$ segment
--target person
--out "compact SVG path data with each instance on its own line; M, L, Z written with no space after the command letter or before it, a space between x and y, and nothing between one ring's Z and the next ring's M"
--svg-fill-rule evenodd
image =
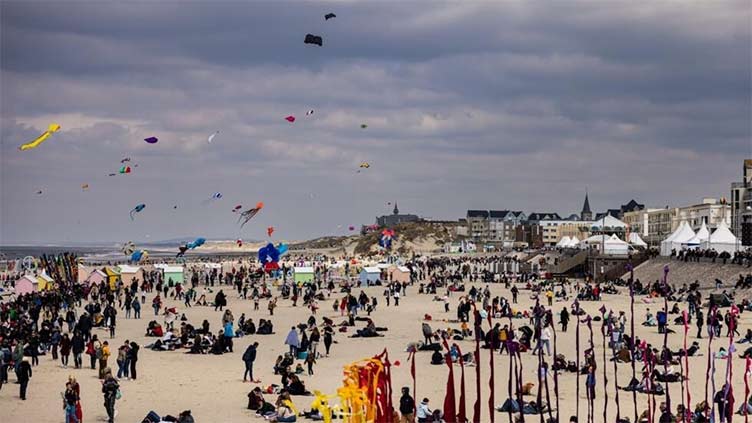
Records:
M290 400L285 398L281 395L277 401L277 406L276 415L268 419L272 422L288 423L292 422L296 422L296 416L292 409L290 405Z
M128 350L127 361L129 361L130 367L129 372L129 376L132 380L136 380L137 376L136 369L136 364L138 360L138 353L140 346L136 342L132 341L130 344L130 349Z
M400 402L399 409L401 416L400 423L412 423L413 421L415 410L415 404L414 399L410 396L409 391L409 387L402 387L402 395L400 398Z
M20 396L21 400L26 400L27 389L29 381L32 376L32 369L28 357L23 357L16 371L17 379L20 385Z
M511 290L512 298L512 302L513 304L517 304L518 295L519 291L517 287L515 286L513 286Z
M700 339L702 338L701 333L702 335L702 329L704 322L704 318L703 314L702 309L698 308L697 311L696 319L696 323L698 331L697 334L697 338Z
M429 418L433 417L433 411L429 407L429 398L423 398L420 405L418 406L417 415L416 413L418 423L422 423L429 422Z
M328 357L330 352L330 348L333 342L333 332L334 332L333 328L329 325L327 325L324 329L324 343L326 356Z
M553 290L549 288L546 292L546 297L548 301L548 306L552 306L554 293L553 294Z
M73 388L70 382L66 382L66 389L63 396L64 400L65 419L65 423L79 423L80 421L76 413L76 405L79 399L78 394Z
M141 307L141 303L136 299L134 299L133 303L132 301L132 306L134 314L134 319L140 319L141 315L140 316Z
M129 341L127 339L118 349L118 355L116 360L118 367L117 378L119 379L123 377L129 378L128 350L130 349Z
M307 365L308 375L311 376L314 374L313 370L313 366L316 362L315 358L315 354L309 353L306 357L305 362Z
M108 423L113 423L115 416L115 404L119 388L119 384L112 375L111 371L109 369L105 374L105 379L102 385L102 392L104 396L104 404L108 418Z
M93 371L96 367L96 363L98 356L101 356L101 344L96 334L94 334L88 343L86 347L86 352L90 357L90 366Z
M248 346L242 357L242 359L245 365L245 370L244 375L243 382L246 382L246 377L249 377L250 382L257 383L258 381L254 380L253 375L253 364L256 358L257 352L258 342L254 342L254 343Z
M109 328L110 338L113 339L115 335L116 327L116 317L117 311L113 308L111 309L109 320Z
M290 354L294 357L298 356L297 355L297 350L300 345L300 343L297 332L295 327L293 326L287 336L285 342L289 347Z
M71 341L67 333L62 336L60 343L60 355L61 363L65 369L67 367L71 350Z
M79 370L82 366L82 355L85 350L85 342L82 335L79 331L75 331L72 339L71 340L71 348L74 358L74 367Z
M223 334L225 349L232 353L233 351L233 341L234 335L233 322L229 321L225 323Z
M98 354L99 362L99 378L104 380L105 375L105 371L107 368L107 363L109 358L111 354L108 341L104 341L101 348L101 355Z
M569 318L569 313L566 307L565 306L560 314L560 323L562 327L562 332L566 332L568 324L570 317Z

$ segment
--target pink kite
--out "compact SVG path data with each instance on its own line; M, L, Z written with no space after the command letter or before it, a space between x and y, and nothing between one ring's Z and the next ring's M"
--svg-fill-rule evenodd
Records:
M285 120L286 120L291 123L295 122L295 117L291 115L286 117L285 116Z

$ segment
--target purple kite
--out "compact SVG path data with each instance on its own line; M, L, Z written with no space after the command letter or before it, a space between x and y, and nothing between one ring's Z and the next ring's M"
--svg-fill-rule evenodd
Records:
M158 138L156 137L148 137L143 140L150 144L154 144L158 142Z

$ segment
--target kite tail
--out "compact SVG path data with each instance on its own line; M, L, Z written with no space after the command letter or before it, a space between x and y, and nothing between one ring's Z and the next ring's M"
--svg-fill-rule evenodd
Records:
M691 396L689 378L690 372L690 368L688 364L687 343L687 339L689 328L689 318L686 309L683 313L684 323L684 365L683 384L683 388L686 384L685 392L686 390L686 401L682 400L685 407L685 414L682 419L689 423L689 416L687 412L687 408L691 406Z
M588 402L588 422L594 422L594 399L592 394L594 393L594 386L592 390L587 384L587 379L586 382L586 391ZM587 319L587 325L589 332L589 339L591 354L593 354L593 363L595 359L595 355L593 339L592 323L591 318L588 314ZM595 377L595 373L593 369L593 377Z
M449 369L448 377L446 385L446 391L443 405L444 419L448 422L456 422L457 418L455 398L454 381L453 368L450 350L446 340L444 339L443 344L446 350L445 357L445 361Z
M558 374L558 366L555 367L553 377L554 381L554 392L556 404L556 422L560 422L559 401L559 397ZM555 362L557 355L558 350L557 349L557 333L554 324L552 324L553 334L554 339L553 340L554 362Z
M715 332L714 328L711 326L714 325L715 320L717 317L717 309L713 308L714 309L709 310L709 315L713 316L711 319L711 325L709 325L708 324L709 334L708 347L707 351L708 357L706 371L706 381L710 379L710 375L712 358L712 344ZM708 402L708 385L706 382L705 389L705 396L704 398L707 404Z
M634 270L631 261L627 266L630 271L629 289L630 295L630 348L631 360L632 380L636 379L635 347L636 349L635 340L634 308ZM635 423L639 421L637 401L637 393L633 389L632 394L634 413L634 419Z
M473 417L473 423L480 423L481 419L481 382L480 347L480 332L481 326L478 324L475 325L475 343L476 341L474 356L476 368L476 398L473 409L474 414ZM474 321L477 322L481 319L479 313L476 308L474 311Z
M457 348L459 355L459 362L461 369L460 389L459 406L457 417L457 421L460 423L464 423L467 421L466 412L466 396L465 383L464 362L461 349L457 344L454 344Z
M494 357L493 340L491 340L489 359L490 372L489 383L490 394L488 402L488 407L490 415L489 418L491 423L494 423L495 419L494 406L495 386L494 375ZM492 313L489 311L487 319L490 329L493 329L492 318Z
M513 386L513 380L516 376L516 370L513 374L513 365L515 360L515 356L516 355L512 354L511 347L512 341L504 341L508 342L509 364L508 390L508 398L510 401L513 397L512 384ZM508 417L509 415L509 422L512 423L513 421L513 414L512 407L510 407Z
M414 398L418 398L417 394L416 381L415 359L415 351L414 351L410 353L411 365L411 375L413 383L413 394Z
M734 407L734 400L733 395L729 396L729 391L733 392L732 386L733 372L733 355L736 351L734 340L734 335L736 328L736 322L738 311L735 305L733 305L730 312L730 320L728 325L729 339L729 343L727 359L726 381L725 383L724 396L727 402L727 412L729 423L731 420L731 416L733 415ZM748 400L745 397L745 402Z
M669 286L667 282L667 279L669 271L669 267L667 264L664 268L663 286L664 308L665 318L668 319L668 302ZM664 373L667 373L669 364L667 359L663 355L667 348L668 334L667 321L664 329L663 350L661 353L661 358L664 365ZM671 400L668 380L665 383L666 404L667 410L671 410Z
M523 366L522 362L518 343L515 343L515 348L514 346L516 356L515 367L516 367L517 391L518 404L521 410L523 403L523 395L522 391L523 387L523 376L522 378L523 370ZM520 422L524 423L525 421L524 413L520 412Z
M601 328L602 339L603 355L603 366L604 388L604 400L603 421L606 422L607 420L608 398L608 393L607 366L608 362L606 356L606 333L605 335L606 322L605 313L603 313L602 323Z
M750 395L749 378L750 373L752 370L752 358L747 357L745 361L746 366L745 367L744 381L745 389L745 401L747 401ZM748 403L745 403L744 409L745 423L748 423L749 405Z
M714 393L716 392L715 379L716 368L715 367L715 360L712 360L711 369L711 376L710 380L711 382L712 392ZM713 423L715 422L715 401L712 401L712 405L711 412L710 422Z
M540 409L542 402L542 391L543 387L542 372L543 364L542 352L542 348L538 348L538 365L537 369L538 381L536 400L538 405L540 414L539 413L541 423L544 423L543 413ZM540 322L538 326L540 329Z
M575 300L574 306L575 308L575 318L577 322L576 327L576 362L577 372L575 380L576 380L576 411L575 415L578 422L579 418L580 388L580 382L579 384L580 376L580 328L579 307L579 303Z

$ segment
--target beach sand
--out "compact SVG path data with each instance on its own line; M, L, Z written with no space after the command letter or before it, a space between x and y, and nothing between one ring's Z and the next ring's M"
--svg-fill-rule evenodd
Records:
M177 416L182 410L190 409L197 422L221 422L264 421L246 409L248 392L256 385L242 382L244 366L241 357L246 347L255 340L260 343L254 371L263 384L280 383L279 376L273 376L272 367L277 356L287 350L283 342L291 326L306 321L310 314L306 307L292 307L290 300L281 300L272 319L276 334L268 336L247 336L235 340L234 353L220 355L192 355L179 352L155 352L141 348L137 381L121 380L122 399L117 402L118 422L140 422L149 411ZM410 287L398 306L387 307L381 286L364 289L380 301L372 317L376 325L390 328L382 338L352 339L341 333L336 334L331 356L319 359L314 369L316 375L302 377L308 389L334 394L341 383L343 365L372 356L387 348L392 362L399 360L402 366L393 368L394 403L398 404L400 386L412 386L407 353L403 350L408 342L422 340L421 325L425 313L433 315L432 328L460 326L441 321L456 318L455 307L461 293L453 293L450 313L444 313L442 302L431 301L433 296L417 294L417 287ZM0 392L0 421L63 422L61 395L68 375L76 376L80 384L84 421L104 421L106 416L97 372L88 368L88 357L84 356L84 369L63 368L48 355L40 357L40 365L34 367L26 401L20 401L14 374ZM442 406L448 371L447 366L430 366L430 351L417 354L417 400L428 397L432 408ZM603 389L602 341L599 322L593 322L593 336L598 366L594 421L602 422L604 395L608 394L608 421L614 422L616 412L613 363L607 364L608 388ZM113 353L109 365L116 369L116 349L126 339L134 340L143 346L156 340L144 337L148 321L154 319L149 294L140 320L126 319L123 311L119 311L117 335L111 342ZM705 375L707 360L707 337L701 343L702 357L690 357L692 406L702 399L710 383ZM576 375L562 372L559 377L561 420L566 422L576 409ZM167 305L177 307L197 328L207 318L213 331L219 331L222 313L209 307L184 308L182 302L168 300ZM647 305L638 299L635 309L636 334L656 346L662 345L662 338L656 329L640 326L647 307L654 312L662 307L662 302ZM259 311L252 311L252 300L238 300L235 292L225 286L230 308L237 320L243 312L257 323L260 318L270 318L263 300ZM502 404L507 397L509 357L496 355L494 406ZM595 317L602 304L611 309L629 311L629 297L624 287L619 295L606 295L603 302L583 302L582 307ZM488 411L489 377L488 350L481 350L481 422L491 421ZM572 319L567 333L558 333L558 350L571 360L575 357L576 324ZM737 404L744 400L744 361L735 356L733 382ZM475 397L475 367L467 367L465 371L468 413L471 417ZM528 353L523 356L524 381L536 382L537 356ZM330 304L343 294L338 293L320 304L318 322L322 316L332 317L338 323L343 320ZM634 419L632 394L621 391L619 395L622 415ZM585 377L580 377L579 421L586 421ZM682 343L682 326L671 326L677 333L669 335L671 350L679 349ZM726 361L717 360L716 365L716 389L720 389L725 378ZM619 364L618 379L620 385L627 385L631 376L630 364ZM672 383L671 388L672 410L681 400L681 383ZM309 409L312 397L292 397L298 410ZM589 331L584 323L580 328L581 351L589 345ZM752 313L743 313L739 324L742 332L752 324ZM490 286L493 295L512 296L499 283ZM528 291L520 292L520 307L532 306ZM458 342L464 353L474 351L474 341ZM647 395L637 394L639 412L647 407ZM455 364L456 393L459 399L460 366ZM713 349L728 345L728 338L714 341ZM95 329L101 340L109 339L106 329ZM495 421L508 421L507 414L495 412ZM571 302L556 302L553 309L557 312ZM689 343L695 340L696 327L690 329ZM526 420L538 422L539 416L526 416ZM522 319L513 321L517 326L529 323ZM549 380L553 403L553 380ZM665 400L665 396L656 398L657 404ZM274 401L275 395L267 395L267 400Z

